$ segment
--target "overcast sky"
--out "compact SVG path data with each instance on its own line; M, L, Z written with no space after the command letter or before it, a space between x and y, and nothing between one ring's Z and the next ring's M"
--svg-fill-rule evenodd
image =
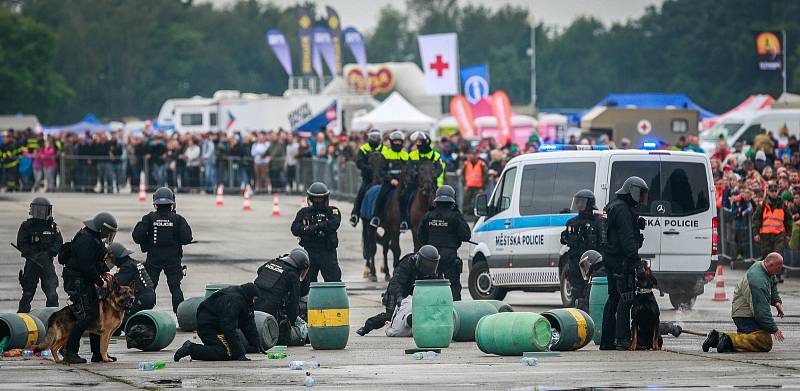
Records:
M457 0L462 4L479 4L495 8L510 4L521 7L531 6L536 18L549 25L566 26L577 17L583 15L591 15L608 25L614 22L620 22L641 16L649 5L659 5L665 0L482 0ZM390 5L405 10L405 1L401 0L311 0L310 2L318 5L318 9L324 9L324 5L329 5L337 10L344 26L354 26L363 32L368 32L374 29L381 8ZM259 0L265 3L269 2L283 7L307 2L296 0ZM198 2L210 2L221 7L235 3L237 0L194 0Z

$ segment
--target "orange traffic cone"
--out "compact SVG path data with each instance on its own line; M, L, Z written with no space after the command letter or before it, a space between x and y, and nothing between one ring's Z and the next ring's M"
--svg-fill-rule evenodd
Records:
M145 185L145 181L144 174L140 174L140 178L138 196L138 201L141 203L145 203L147 199Z
M252 211L251 200L251 193L250 186L246 184L244 191L243 205L242 210L245 211Z
M279 201L277 193L273 193L273 204L272 211L271 215L274 217L278 217L281 215L279 207Z
M728 301L725 290L725 285L723 275L723 269L722 265L718 265L718 266L715 278L716 278L716 284L714 296L712 301Z
M216 197L216 203L215 201L216 206L224 206L224 200L223 185L219 184L217 188Z

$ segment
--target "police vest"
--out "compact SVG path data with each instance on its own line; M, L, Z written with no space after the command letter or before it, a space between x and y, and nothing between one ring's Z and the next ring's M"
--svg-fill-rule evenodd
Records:
M453 248L459 246L453 243L454 239L451 232L450 221L448 214L435 209L429 213L429 218L427 219L428 239L430 245L439 248Z
M57 225L53 222L49 222L45 228L41 229L41 224L31 222L32 231L29 240L32 246L38 247L43 246L49 246L53 241L53 236L58 233L58 229Z
M286 271L285 267L279 259L273 259L261 266L258 271L258 275L255 281L255 285L261 289L268 290L272 289L280 279L281 277Z
M371 152L382 152L384 146L381 144L374 148L368 143L362 145L359 149L365 156L369 156Z
M401 174L402 162L408 160L408 153L402 149L400 152L396 152L389 148L382 148L381 153L385 160L387 160L389 167L388 173L394 176L398 176Z
M174 213L170 213L167 215L163 215L157 212L151 212L150 217L151 222L149 232L150 242L151 248L174 248L179 246L178 236L177 217Z
M154 285L152 281L143 264L138 262L134 262L138 273L139 279L134 285L138 285L134 288L136 292L146 289L154 289Z
M784 219L784 209L780 207L773 209L768 203L764 203L762 225L760 230L760 234L780 234L785 232Z
M481 160L479 160L474 164L468 160L464 164L464 169L465 187L470 188L484 188L484 183L483 168L485 167L485 163Z

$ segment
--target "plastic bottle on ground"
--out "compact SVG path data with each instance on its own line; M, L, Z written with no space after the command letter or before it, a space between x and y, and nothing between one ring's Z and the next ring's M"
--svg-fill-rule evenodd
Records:
M151 371L155 370L155 363L151 361L142 361L144 362L139 362L138 367L139 371Z
M435 352L431 351L426 351L422 352L417 352L412 355L415 360L425 360L434 358L438 356L439 354Z
M267 358L270 359L285 359L287 356L287 354L283 352L268 352L267 354Z
M319 362L311 361L291 361L289 364L289 368L293 370L315 369L320 367L320 363Z
M315 381L313 377L312 378L310 372L306 372L306 375L304 381L304 386L307 387L312 387L315 385Z
M24 349L22 352L22 356L27 358L32 357L34 356L34 352L30 349Z
M154 362L154 369L156 369L157 370L166 368L166 363L163 361L159 360Z
M534 367L538 365L538 359L535 357L523 357L520 361L520 363L524 366L529 366Z

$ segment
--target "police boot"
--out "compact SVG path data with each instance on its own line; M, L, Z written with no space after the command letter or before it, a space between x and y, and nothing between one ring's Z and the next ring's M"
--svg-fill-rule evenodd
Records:
M712 329L708 334L707 338L705 340L702 345L702 350L707 353L711 347L716 348L720 341L719 342L720 335L717 331Z
M630 350L631 346L631 340L627 339L628 340L616 339L615 342L615 350L620 351L626 351Z
M364 336L370 332L372 330L370 330L365 327L361 327L355 332L360 336Z
M381 222L381 221L380 217L376 216L374 216L370 221L370 226L377 228L380 226Z
M354 227L356 227L359 221L359 217L355 214L352 214L350 217L350 224Z
M736 352L731 338L729 335L723 333L719 335L719 342L717 346L717 353L731 353Z
M404 233L408 231L409 227L409 225L406 221L402 221L400 224L399 231L400 229L400 233Z
M187 340L184 343L181 347L177 349L175 353L173 358L175 362L177 362L181 359L189 355L190 354L189 352L190 348L193 344L192 342Z

